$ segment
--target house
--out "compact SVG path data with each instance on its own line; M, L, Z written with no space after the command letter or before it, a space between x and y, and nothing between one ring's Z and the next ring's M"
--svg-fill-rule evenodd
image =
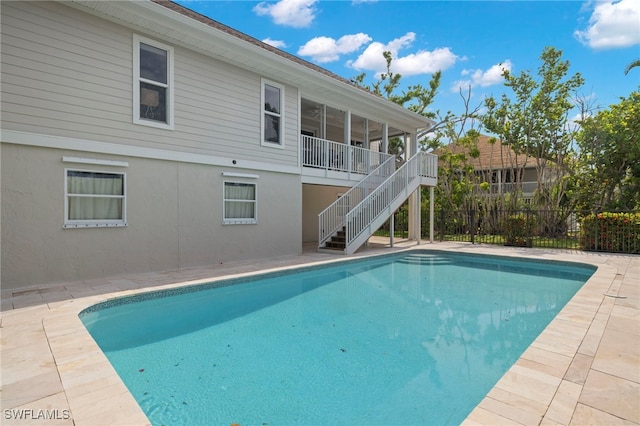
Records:
M317 241L319 249L334 247L348 254L356 250L405 199L419 207L419 186L435 186L437 178L437 157L417 151L417 131L433 124L429 120L375 95L326 70L270 46L170 1L73 1L1 2L2 122L1 151L2 288L9 289L133 273L215 264L235 259L250 259L300 253L304 243ZM389 137L403 137L409 157L400 170L385 152ZM414 235L419 235L419 214L414 207Z
M440 157L440 166L445 165L447 154L464 154L468 162L473 167L475 178L479 182L476 186L476 193L481 196L497 197L516 192L520 192L523 200L528 203L532 200L538 184L538 175L536 159L525 154L518 154L510 147L502 144L500 140L484 135L480 135L470 146L454 143L450 144L435 151Z

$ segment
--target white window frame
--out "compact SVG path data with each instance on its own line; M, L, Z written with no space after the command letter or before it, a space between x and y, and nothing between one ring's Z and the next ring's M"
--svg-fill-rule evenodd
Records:
M260 133L261 145L276 148L284 149L284 132L285 124L284 126L285 118L284 110L285 102L285 89L283 85L275 82L263 79L261 81L261 106ZM278 143L265 140L265 114L271 115L275 117L279 117L280 121L279 132L280 142ZM280 113L278 114L265 110L265 93L267 85L279 89L280 93Z
M134 34L133 37L133 123L163 129L174 130L174 50L171 46ZM140 118L140 83L146 83L166 88L166 119L166 123L159 121L148 119ZM140 44L142 43L163 50L167 52L167 84L142 78L140 75Z
M223 202L222 206L223 210L223 224L227 225L246 224L258 224L258 187L256 182L248 182L240 180L223 180L222 194ZM226 205L227 201L254 203L254 218L226 218ZM229 184L235 184L254 185L254 201L246 200L226 199L226 185Z
M64 221L63 228L84 228L107 227L127 227L126 213L127 209L127 192L126 173L117 171L91 170L75 168L64 168ZM101 220L97 219L85 220L73 220L69 219L69 203L70 197L79 196L68 192L68 172L81 172L105 174L121 175L123 180L123 190L124 194L116 196L110 195L96 195L95 198L118 198L122 199L122 219L111 219ZM92 197L92 195L82 194L83 197Z

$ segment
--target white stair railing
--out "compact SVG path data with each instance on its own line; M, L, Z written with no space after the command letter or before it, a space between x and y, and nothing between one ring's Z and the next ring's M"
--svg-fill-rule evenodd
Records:
M395 156L386 154L387 157L379 166L373 169L370 173L324 210L318 216L319 229L318 248L320 248L339 230L345 225L345 215L354 207L359 204L376 188L390 176L392 175L395 169Z
M437 155L418 152L383 182L366 196L362 201L347 212L344 223L346 230L346 241L345 254L352 254L395 212L420 185L426 183L424 178L437 178Z

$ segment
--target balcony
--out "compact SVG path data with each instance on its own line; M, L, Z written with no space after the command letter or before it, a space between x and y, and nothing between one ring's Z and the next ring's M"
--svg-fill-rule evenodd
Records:
M312 178L319 178L342 179L350 181L358 181L375 169L392 155L356 146L305 135L300 136L302 163L303 168L302 175Z

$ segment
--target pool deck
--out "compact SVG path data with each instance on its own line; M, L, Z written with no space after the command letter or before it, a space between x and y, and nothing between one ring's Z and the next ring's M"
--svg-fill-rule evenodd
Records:
M581 262L598 266L596 272L470 414L463 423L469 425L640 425L640 256L588 253L578 251L512 248L462 243L427 243L417 246L415 242L397 241L394 248L389 248L387 239L373 239L369 246L350 257L315 252L315 247L306 247L302 254L268 259L232 262L204 267L57 284L16 291L2 291L0 328L1 390L1 424L68 425L145 425L149 422L79 319L77 314L88 306L114 297L193 284L228 277L415 248Z

